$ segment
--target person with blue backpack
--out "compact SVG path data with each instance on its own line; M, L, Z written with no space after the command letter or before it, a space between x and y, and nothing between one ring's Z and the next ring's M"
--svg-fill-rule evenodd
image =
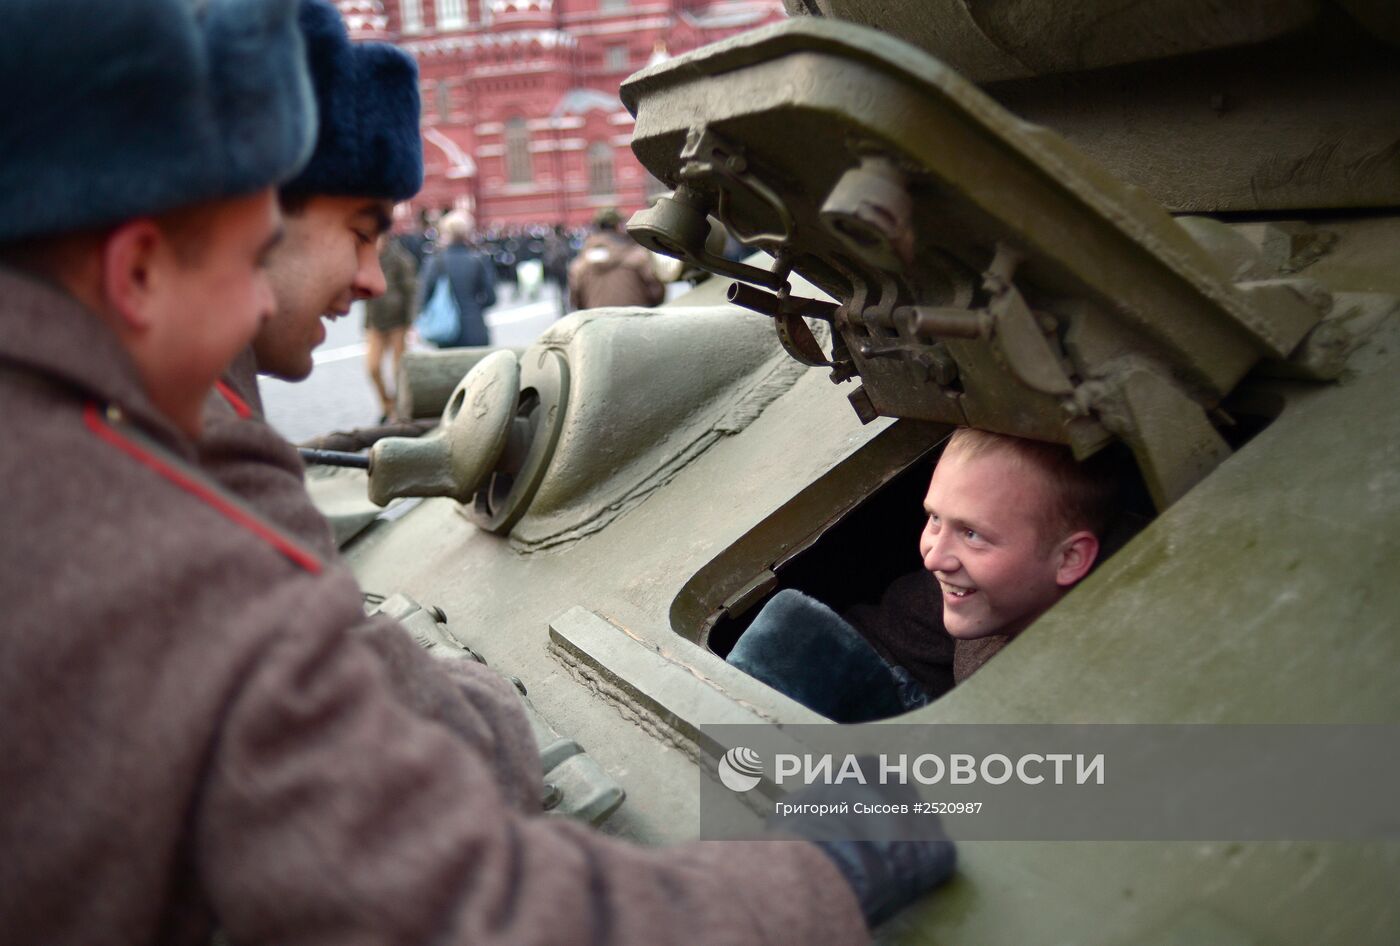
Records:
M440 251L429 258L419 279L416 328L423 339L441 348L489 346L490 334L483 313L496 302L495 283L491 265L469 246L473 225L471 219L462 212L452 212L440 224L444 245Z

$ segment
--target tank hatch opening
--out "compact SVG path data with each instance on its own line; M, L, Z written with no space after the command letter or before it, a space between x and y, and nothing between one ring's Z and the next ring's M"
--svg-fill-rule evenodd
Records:
M707 647L724 657L772 595L783 588L796 589L843 613L858 605L876 603L881 591L901 576L921 569L916 547L924 524L921 507L937 455L936 446L901 472L824 531L814 543L774 567L771 590L744 608L732 607L717 609L705 640Z
M738 640L779 592L800 591L846 621L890 661L875 623L899 622L901 633L948 637L942 626L941 600L934 578L924 570L918 547L927 519L923 506L931 478L952 427L902 419L889 427L734 543L693 577L672 604L672 629L727 658ZM1117 514L1102 536L1096 569L1150 523L1156 512L1127 447L1114 443L1095 458L1118 482ZM1237 449L1265 422L1252 417L1234 427ZM946 640L948 682L930 696L936 699L952 687L954 641ZM1270 408L1277 405L1262 396L1256 402Z

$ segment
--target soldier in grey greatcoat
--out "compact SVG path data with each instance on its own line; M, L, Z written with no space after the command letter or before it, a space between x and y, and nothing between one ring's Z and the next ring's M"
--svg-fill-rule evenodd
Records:
M427 659L391 621L365 618L352 578L205 475L195 463L205 399L229 361L250 342L274 306L265 261L281 230L272 186L295 175L312 146L311 101L292 0L135 0L103 5L101 29L90 28L90 0L12 0L0 44L0 126L9 133L0 157L0 403L6 404L0 585L7 615L0 641L0 929L17 943L206 943L216 924L236 943L453 943L856 942L866 938L864 921L947 875L947 854L911 872L908 849L897 859L828 842L698 844L650 851L538 817L538 764L520 711L468 667L451 720L437 717L394 686L400 666Z

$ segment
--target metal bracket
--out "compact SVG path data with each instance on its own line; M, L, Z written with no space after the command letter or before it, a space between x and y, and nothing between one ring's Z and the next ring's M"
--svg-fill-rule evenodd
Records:
M1073 394L1074 385L1063 366L1063 359L1051 345L1049 339L1012 280L1021 255L1006 242L998 242L995 255L984 276L984 286L991 295L988 310L992 319L992 337L997 349L1014 375L1024 384L1033 390L1059 397L1067 397Z
M1148 363L1132 358L1111 372L1105 380L1085 383L1075 397L1093 410L1107 429L1121 438L1132 450L1156 508L1165 509L1231 455L1231 449L1212 426L1203 408Z
M689 185L681 184L670 197L659 198L653 206L636 212L627 224L628 233L638 244L651 251L682 260L708 272L775 290L787 285L788 267L779 263L772 272L730 260L709 251L705 246L710 233L709 213L711 208L704 194Z
M736 282L727 289L726 298L732 303L772 317L780 342L787 353L798 362L811 367L835 367L836 360L826 356L803 317L816 318L831 324L838 309L838 305L820 300L791 296L785 285L776 296Z
M682 183L706 189L713 188L717 194L718 216L727 222L731 233L744 245L770 244L774 250L786 244L793 232L792 217L780 196L748 170L748 161L741 148L726 141L706 126L698 126L691 129L680 155L682 164L677 176ZM779 232L744 233L733 222L731 191L734 187L748 192L776 214L781 227Z
M543 801L546 814L598 825L621 806L625 799L625 792L620 784L603 770L574 739L562 736L538 711L528 697L523 683L515 677L506 677L518 694L539 751L544 784ZM381 613L395 619L435 658L448 661L466 659L485 665L486 661L450 630L444 613L437 607L427 608L408 595L397 593L374 601L367 600L369 614Z
M859 165L846 171L831 190L819 212L822 222L854 255L869 265L886 272L901 272L913 263L914 233L912 223L912 204L905 175L892 159L878 154L866 154L861 157Z

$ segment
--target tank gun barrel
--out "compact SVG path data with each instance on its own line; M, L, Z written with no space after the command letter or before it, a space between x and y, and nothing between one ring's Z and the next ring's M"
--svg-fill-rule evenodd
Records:
M362 454L350 452L300 447L298 451L304 463L339 467L365 469L369 469L369 456Z

